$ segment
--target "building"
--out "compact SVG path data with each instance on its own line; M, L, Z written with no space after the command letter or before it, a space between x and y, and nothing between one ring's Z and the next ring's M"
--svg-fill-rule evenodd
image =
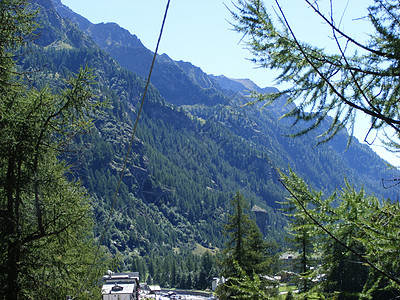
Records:
M114 273L109 270L108 275L103 277L104 281L105 281L102 287L103 300L137 300L139 292L139 272L121 273Z
M148 286L149 294L153 294L160 293L161 291L161 287L158 285L150 285Z
M212 291L215 292L217 288L220 284L222 284L226 282L226 279L224 277L220 278L218 277L214 277L212 283Z

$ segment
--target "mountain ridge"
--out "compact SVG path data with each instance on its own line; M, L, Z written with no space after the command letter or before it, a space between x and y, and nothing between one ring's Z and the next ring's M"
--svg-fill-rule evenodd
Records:
M254 130L254 121L248 121L249 129L244 137L248 138L263 127L267 130L263 124L264 120L262 114L276 120L291 108L285 105L285 98L272 106L261 111L257 111L258 107L246 112L241 106L249 101L243 96L248 95L249 91L262 92L277 92L276 88L267 87L261 88L248 79L232 79L223 75L217 76L206 74L198 67L189 62L173 61L167 54L157 55L153 83L167 102L183 107L192 114L206 120L211 117L215 119L215 111L214 106L218 108L217 114L231 107L242 112L243 119L250 119L258 116L258 129ZM141 43L132 47L119 40L115 43L108 43L113 45L118 44L118 49L108 47L104 41L104 35L96 35L96 30L87 33L121 65L140 76L147 75L147 64L145 68L140 64L154 53L145 48ZM335 147L339 145L336 151L348 163L355 167L365 165L359 159L352 157L352 148L347 151L346 133L340 133L328 147ZM108 37L121 35L117 32L120 31L126 36L125 41L130 35L134 40L139 40L137 36L115 24L91 24L95 27L100 25L107 33ZM355 140L352 147L368 152L368 157L373 157L374 153L368 146L360 144ZM292 134L294 130L289 130L291 121L282 121L286 128L286 135ZM131 62L127 62L126 57L121 57L121 48L125 49L125 54L129 53L128 57ZM62 4L55 7L62 15L66 8ZM318 132L314 135L306 135L305 139L314 139ZM229 127L235 122L222 122ZM60 4L61 0L52 0L56 3ZM110 34L111 29L117 31ZM236 123L233 127L237 127ZM359 184L363 181L359 180Z
M387 196L395 193L383 190L375 176L390 177L399 173L386 171L382 160L361 144L355 143L346 150L348 136L343 132L330 143L314 148L316 133L293 139L286 137L291 131L290 123L276 121L283 111L278 105L260 110L256 107L242 107L245 92L253 85L247 80L234 80L208 75L188 62L176 62L164 54L158 56L154 80L148 92L131 156L117 201L113 223L106 235L104 244L113 256L122 255L122 266L126 268L132 255L146 257L153 253L164 254L175 249L194 249L196 244L211 249L222 247L224 239L220 228L229 211L229 200L236 190L241 190L251 203L264 210L259 225L266 237L284 245L284 219L276 202L286 196L267 158L280 169L287 170L289 165L313 186L329 192L343 185L343 174L357 187L364 185L368 191ZM74 147L82 148L80 162L73 176L82 180L93 199L96 218L95 234L98 235L110 204L133 122L136 117L152 52L142 46L139 39L115 24L103 24L93 27L81 17L66 9L59 0L52 0L56 7L49 7L49 1L37 0L37 4L43 4L43 43L39 42L36 50L28 53L20 62L21 68L28 69L43 61L42 70L35 75L45 83L60 84L56 79L66 77L86 64L94 70L98 82L94 89L100 99L109 99L110 107L96 122L92 133L77 141ZM85 33L72 23L78 19ZM56 14L55 8L59 10L60 19L47 17ZM232 84L228 92L224 85Z
M179 61L174 61L166 54L162 54L157 56L156 62L152 76L152 82L159 90L167 101L173 104L179 105L192 104L208 104L203 100L211 95L214 104L227 102L217 81L213 80L198 67L189 62ZM105 50L124 67L134 72L143 77L147 76L147 70L154 53L150 50L144 47L142 43L132 43L124 44L122 40L131 40L140 41L136 35L132 34L127 30L114 23L107 23L93 24L79 15L74 13L68 8L62 4L60 0L54 0L55 7L61 15L70 19L78 25L80 29L92 37L99 46ZM183 92L190 89L193 92L190 94ZM174 77L168 78L172 71ZM180 86L182 91L176 92ZM179 87L176 87L176 82L179 82Z

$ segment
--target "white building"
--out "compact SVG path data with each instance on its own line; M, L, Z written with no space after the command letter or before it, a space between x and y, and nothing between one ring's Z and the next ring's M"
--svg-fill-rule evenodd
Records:
M139 272L121 273L114 273L109 270L108 275L103 277L105 282L102 287L103 300L138 300L139 280Z
M212 283L212 290L213 292L217 289L218 285L225 283L225 281L226 281L224 277L220 278L216 277L214 277Z

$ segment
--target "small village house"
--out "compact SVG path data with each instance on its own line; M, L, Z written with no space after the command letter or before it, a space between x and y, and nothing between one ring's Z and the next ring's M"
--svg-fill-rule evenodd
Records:
M114 273L109 270L108 275L103 276L104 282L102 288L102 292L103 300L138 300L139 288L140 287L139 280L139 272L121 273Z

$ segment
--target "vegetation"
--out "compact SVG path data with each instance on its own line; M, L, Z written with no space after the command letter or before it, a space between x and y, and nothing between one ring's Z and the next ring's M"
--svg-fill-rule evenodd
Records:
M167 256L177 249L185 257L188 250L192 251L199 245L210 251L220 248L224 240L220 227L233 192L239 186L246 186L244 174L252 169L244 162L250 157L256 159L253 164L260 162L257 172L263 174L266 168L261 165L262 152L254 150L249 142L233 136L220 125L218 121L209 118L205 121L165 102L157 90L150 87L137 134L127 167L127 174L123 179L111 223L103 242L113 256L120 257L120 270L128 269L131 258L137 255L147 261L153 255ZM84 36L81 41L72 41L62 33L78 29L67 22L58 26L45 26L44 30L61 28L60 32L48 32L46 36L61 36L73 47L69 49L47 46L49 41L37 38L37 45L19 59L20 69L31 69L40 63L44 67L28 79L43 84L50 81L52 86L58 88L61 79L69 75L87 61L97 76L93 89L100 99L108 99L109 107L97 119L90 134L75 139L74 149L79 152L79 156L73 159L65 157L74 163L73 176L80 178L92 197L96 220L95 235L99 235L107 215L121 166L122 158L126 154L127 138L131 133L132 119L136 118L138 99L144 85L141 78L117 65L106 53L93 44L88 47L78 46L90 43L90 39ZM284 218L266 205L264 198L272 202L279 196L268 197L268 187L273 185L267 177L260 182L255 176L250 182L253 187L260 186L260 193L246 192L253 202L266 208L268 216L261 226L271 228L270 232L283 227ZM284 240L278 233L275 238ZM42 13L50 13L43 9Z
M316 204L312 202L312 198L307 197L307 195L300 193L296 194L300 202L298 202L289 200L281 203L283 211L284 210L288 219L288 228L290 244L289 249L292 253L298 253L298 258L294 260L295 265L291 267L300 274L295 282L298 287L302 289L303 292L309 292L311 280L314 275L311 268L315 267L315 260L311 257L317 253L318 253L317 242L315 235L315 229L314 224L307 215L303 213L302 206L303 206L307 209L312 209ZM299 180L296 184L302 184L300 188L305 189L305 183Z
M99 274L87 274L87 266L91 264L94 258L95 248L92 227L92 217L90 201L86 192L79 182L69 180L67 176L69 169L68 165L57 157L67 149L69 140L79 133L87 130L91 123L89 115L98 108L98 103L93 101L89 86L92 81L92 76L88 70L83 70L75 77L65 82L65 89L54 95L47 87L40 90L24 86L16 74L13 58L16 49L24 44L35 28L34 15L29 9L27 1L1 1L1 52L0 113L0 198L1 219L0 262L1 269L6 271L0 274L1 291L0 296L7 299L62 298L69 294L78 293L77 286L81 285L83 290L97 296L99 292L94 283Z
M217 292L220 299L229 299L233 298L240 299L265 299L265 293L261 292L271 283L260 276L268 274L273 274L278 270L277 258L274 252L274 247L267 244L262 235L254 220L250 219L247 202L238 191L231 201L233 213L228 217L228 221L224 228L228 238L223 254L222 267L221 275L227 280L219 286Z
M342 30L340 20L335 20L333 3L331 1L326 12L316 3L308 0L302 2L316 15L319 27L321 20L330 29L336 48L336 54L330 54L325 50L301 41L295 34L279 0L275 0L276 10L269 10L261 0L238 0L236 5L237 11L232 13L236 21L235 28L249 39L248 44L258 63L262 66L281 71L277 79L278 84L288 83L290 87L278 93L260 96L259 100L275 101L283 94L290 95L287 99L288 103L298 103L293 109L286 113L284 117L294 117L296 123L300 120L313 123L298 133L303 134L322 125L321 121L328 118L328 114L334 117L330 119L331 125L323 132L321 141L329 140L346 126L352 134L357 114L363 114L370 118L370 132L387 131L382 137L387 146L393 150L397 149L397 136L399 132L398 93L399 78L398 67L398 39L399 26L398 22L399 10L396 1L386 1L374 0L368 8L368 15L359 17L369 20L372 30L368 41L354 39ZM276 11L278 20L273 20Z
M190 289L203 290L210 289L212 280L219 272L216 257L207 251L202 254L196 255L192 254L189 250L182 253L169 253L164 256L152 253L149 257L136 257L132 259L132 263L129 267L130 270L135 271L139 271L143 282L145 281L148 284L158 284L166 288Z
M236 11L232 13L236 22L235 29L249 37L248 45L255 56L255 61L268 68L279 69L281 73L277 78L278 83L287 83L291 86L284 91L268 95L255 95L258 101L275 102L282 94L288 94L287 103L299 103L283 116L291 117L295 124L302 124L296 135L302 135L323 126L323 120L330 120L330 126L322 129L320 142L331 140L345 127L353 134L356 117L360 112L370 117L369 132L385 132L381 136L386 146L393 151L399 148L398 76L398 21L399 9L396 1L374 1L368 8L368 18L374 31L368 42L354 40L340 28L340 22L334 19L332 0L327 15L316 2L305 0L305 4L330 28L337 47L337 54L329 54L325 50L303 42L296 36L280 2L275 0L276 10L270 12L261 0L238 0L236 4ZM364 189L358 192L348 184L343 185L343 190L323 199L322 193L309 188L291 169L288 176L281 173L281 181L290 194L289 207L291 211L291 230L300 244L303 263L312 251L320 251L322 259L320 269L308 274L321 281L314 287L328 296L344 299L358 299L362 298L385 299L399 296L400 291L399 268L397 254L400 244L398 233L399 203L392 200L381 200L365 194ZM274 20L271 12L278 12L278 21ZM314 245L307 250L310 240ZM304 280L304 293L308 290ZM307 273L305 266L302 270L303 275ZM352 47L358 50L349 53Z
M357 186L365 180L366 190L393 195L393 191L381 191L373 176L388 177L383 164L371 151L356 143L345 152L347 136L340 132L333 138L334 144L324 144L313 151L308 139L316 137L311 133L293 140L282 137L290 133L290 124L274 122L282 110L276 107L262 111L242 108L243 96L222 89L208 79L210 86L204 87L191 80L186 71L204 79L206 74L195 73L189 64L171 63L158 73L157 88L150 87L138 131L111 219L100 248L94 246L104 228L131 132L144 82L140 77L121 66L69 21L56 13L50 1L33 1L32 6L41 9L33 15L22 1L2 1L2 19L15 21L2 23L4 41L1 45L0 164L1 223L0 262L6 271L0 275L1 284L6 287L1 298L55 298L78 294L95 296L99 293L97 280L104 270L108 257L113 258L112 271L139 271L142 281L160 284L165 287L205 289L210 287L210 279L220 273L231 279L225 287L238 297L256 299L274 296L278 289L264 289L276 284L259 275L272 275L277 271L275 254L291 244L302 254L302 286L312 294L319 286L328 296L342 289L353 295L371 295L396 292L396 283L381 274L395 268L396 261L374 253L373 237L383 239L381 246L395 255L397 250L383 241L395 240L393 223L383 231L364 214L368 227L358 229L356 221L335 231L340 219L327 219L315 207L325 202L338 214L344 214L346 201L339 197L322 200L322 194L311 192L312 199L306 198L307 184L290 185L291 180L300 183L300 179L286 178L289 187L301 189L297 194L319 221L339 237L338 242L329 244L329 235L316 226L295 199L286 201L294 221L291 228L295 241L285 242L285 217L275 210L284 193L273 170L266 162L266 156L286 170L288 162L313 187L322 187L330 193L345 182L342 175ZM370 209L380 214L378 220L395 220L397 207L389 202L381 204L368 198L373 205L355 206L354 211ZM353 280L354 261L366 262L352 252L347 252L345 245L349 245L378 268L357 264L362 275L357 282ZM312 281L317 271L331 277L330 284L315 285ZM323 253L326 257L325 269L312 270L308 264L318 265ZM95 116L99 104L93 97L110 104ZM140 67L142 49L129 62ZM248 209L256 205L262 209L262 218ZM227 220L227 236L223 236L220 224ZM330 127L321 121L318 135ZM348 271L346 281L338 281L344 269ZM34 44L28 43L32 32L37 34ZM38 29L32 21L33 16L42 23ZM181 88L175 85L179 78L186 82ZM232 215L227 216L232 198ZM216 261L223 261L221 269Z
M341 299L357 299L361 298L386 299L400 295L400 288L398 275L400 270L398 259L400 241L398 237L398 221L400 209L399 203L386 200L379 200L373 196L367 196L363 190L357 191L349 185L325 198L321 192L317 192L307 186L292 170L289 175L281 174L283 183L287 188L291 195L288 200L295 208L296 216L309 221L305 224L298 225L293 229L308 231L308 237L312 237L314 247L307 254L320 254L312 259L319 263L314 263L315 267L308 277L314 279L314 288L310 290L324 291L328 295L336 295Z

